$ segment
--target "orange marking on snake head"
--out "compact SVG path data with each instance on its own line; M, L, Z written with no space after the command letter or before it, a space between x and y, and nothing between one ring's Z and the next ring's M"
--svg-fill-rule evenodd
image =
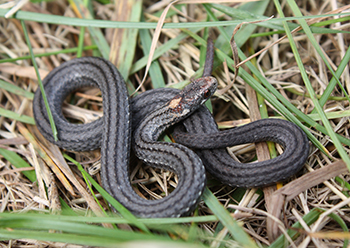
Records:
M179 104L182 99L182 97L178 97L180 98L175 98L170 101L169 106L169 107L173 109L177 108Z

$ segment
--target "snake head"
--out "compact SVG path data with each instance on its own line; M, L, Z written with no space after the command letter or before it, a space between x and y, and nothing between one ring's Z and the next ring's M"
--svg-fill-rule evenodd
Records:
M177 95L171 100L170 100L168 104L173 113L182 116L192 112L195 110L206 101L213 95L217 87L217 79L211 76L208 76L197 79L188 85Z

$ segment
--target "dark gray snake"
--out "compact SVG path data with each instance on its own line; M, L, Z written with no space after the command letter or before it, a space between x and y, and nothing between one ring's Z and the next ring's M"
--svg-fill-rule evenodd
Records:
M215 91L217 83L215 78L207 76L198 79L180 91L173 89L162 89L150 90L135 97L129 101L124 81L113 64L103 59L94 57L86 57L69 61L51 71L44 81L45 90L58 132L59 141L54 141L48 118L40 90L36 91L33 106L35 120L38 128L45 138L63 148L76 151L93 150L101 147L101 172L103 186L109 193L134 214L141 217L178 217L191 212L196 206L205 186L206 177L204 168L224 183L232 186L251 187L267 185L287 178L296 173L303 165L308 155L309 147L307 137L301 129L288 121L267 119L250 123L244 126L225 131L219 131L211 113L202 105ZM173 171L179 176L179 182L175 190L167 196L159 200L146 200L137 195L131 186L129 175L129 160L132 129L134 134L133 140L134 148L137 155L148 165ZM62 104L67 95L75 90L87 86L100 87L103 99L103 117L88 124L80 125L69 123L62 114ZM276 158L258 163L242 164L234 161L224 147L240 144L257 142L266 140L277 142L284 147L284 153ZM174 138L181 144L161 142L157 141L160 134L170 126L181 121L183 125L175 128ZM194 152L187 147L193 147ZM209 73L207 68L205 74Z

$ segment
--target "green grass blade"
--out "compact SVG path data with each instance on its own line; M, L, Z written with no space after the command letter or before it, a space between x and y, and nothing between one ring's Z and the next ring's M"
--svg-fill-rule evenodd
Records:
M246 64L250 70L256 77L270 92L269 92L252 76L247 72L241 68L239 74L251 87L261 95L269 102L289 120L293 122L299 126L308 136L311 141L322 151L326 152L326 149L322 145L311 133L285 106L292 110L299 118L303 120L307 119L312 122L312 119L308 117L296 108L276 90L256 68L249 60ZM226 61L229 68L233 71L235 70L233 66L235 64L231 57L226 54L231 54L227 51L221 51L218 46L216 50L217 57L222 61ZM221 32L222 36L225 38L227 43L230 43L230 35L221 27L217 27ZM237 49L241 60L245 60L247 58L242 51L238 47ZM207 12L214 21L216 18L212 12ZM313 121L313 124L318 124Z
M327 135L328 135L328 131L322 126L303 113L292 104L286 99L273 87L253 64L249 61L245 64L252 73L257 79L257 80L247 72L244 70L240 70L240 76L255 90L260 94L268 101L289 120L293 122L299 126L307 134L309 138L314 144L317 147L323 152L327 154L327 151L322 145L311 133L298 119L303 121L312 127ZM233 70L234 61L226 54L230 54L226 51L222 51L219 49L216 50L217 57L224 61L226 60L229 68ZM350 140L340 135L336 134L337 138L343 143L350 146ZM248 59L247 58L244 53L238 48L239 58L242 60ZM223 31L221 32L226 38L227 42L231 41L230 40L230 36ZM296 116L292 115L293 112ZM215 18L214 16L211 18ZM217 28L221 29L220 27Z
M2 148L0 148L0 154L8 161L14 166L17 168L32 168L32 166L31 166L16 153L12 151L7 150ZM36 180L36 175L34 170L30 171L22 171L22 172L31 182L35 182Z
M21 115L17 113L0 107L0 116L3 116L10 119L18 121L29 124L34 125L35 125L35 123L34 118L29 116L23 115Z
M178 45L179 42L184 39L188 37L188 35L183 33L181 33L176 37L168 41L162 45L157 48L154 53L153 57L153 61L160 57L161 56L166 52L172 48ZM132 74L138 71L147 65L148 55L146 55L134 63L130 71L130 74ZM191 29L192 32L195 33L202 29L200 28L194 28L196 29Z
M82 56L83 48L84 41L85 31L85 27L81 27L80 30L80 31L77 50L77 55L76 53L77 58L80 58Z
M332 80L336 80L333 82L328 84L328 85L324 93L324 97L321 102L324 104L318 103L318 105L322 106L325 104L326 100L334 89L336 82L350 103L350 99L347 93L343 87L339 80L339 78L343 70L342 66L339 70L338 68L339 73L334 73L333 69L328 61L319 45L310 29L310 28L305 20L300 19L300 23L304 31L308 37L311 43L327 67L330 72L333 76ZM295 2L294 0L287 0L287 1L291 8L293 12L297 17L301 17L302 15L299 8ZM319 111L319 108L315 106L316 111ZM349 58L346 62L347 63L349 62ZM326 129L328 125L325 124ZM350 169L350 163L349 166L349 171Z
M314 208L302 218L307 225L310 225L314 223L319 217L323 211L319 209L315 208ZM282 235L274 241L269 247L270 248L281 248L288 247L288 242L284 235ZM294 240L300 235L300 231L299 233L298 230L303 228L301 224L297 222L291 226L294 229L288 229L287 234Z
M113 240L107 239L104 237L82 235L63 233L52 233L40 231L22 230L12 230L8 229L0 228L0 239L4 240L21 239L28 239L45 241L58 242L83 245L89 246L106 247L112 247L120 244L120 242Z
M262 15L266 9L268 5L269 0L263 0L265 1L260 1L248 3L245 4L236 9L237 8L223 7L219 7L219 4L214 6L225 13L229 13L233 15L237 14L240 17L233 17L239 19L243 22L249 21L254 17L258 19L257 16L259 16L263 19L268 19ZM230 43L230 39L233 32L237 25L233 25L225 28L223 27L218 27L221 32L215 44L218 47L222 50L226 51L230 56L232 53ZM235 41L238 47L241 47L250 37L256 29L258 25L252 24L246 24L241 27L237 32L235 36ZM204 5L208 14L213 21L217 21L216 17L209 7L212 5ZM246 11L247 7L250 11ZM265 21L261 23L266 23ZM251 16L249 19L249 15Z
M103 197L127 220L131 221L132 224L144 231L144 232L149 233L149 231L145 225L143 223L139 222L137 218L133 215L122 205L105 191L91 176L87 173L79 163L70 157L66 154L64 154L64 157L77 166L80 171L90 182Z
M138 42L137 37L140 29L128 29L123 31L123 40L128 42L122 42L121 46L119 50L119 55L118 60L116 64L120 72L124 79L127 79L130 74L130 71L134 61L137 43ZM135 1L132 5L132 9L130 15L129 20L134 23L140 23L142 12L142 1Z
M159 62L155 59L151 64L149 71L149 74L152 80L153 89L154 88L160 88L165 87L165 83L161 69ZM149 55L152 39L149 30L144 29L140 29L142 30L139 30L140 38L143 51L145 57L148 57ZM140 21L144 21L143 15ZM135 65L132 67L135 68Z
M337 214L334 212L332 213L330 213L329 217L336 221L340 226L343 230L345 232L349 232L349 229L347 225L343 219ZM350 240L346 239L344 241L343 248L344 248L348 247L349 241Z
M35 54L34 55L35 58L40 57L45 57L53 55L68 53L73 53L78 52L79 47L75 47L73 48L69 48L55 51L43 53ZM31 55L27 55L29 56L23 56L15 58L10 58L2 59L1 58L0 63L11 62L15 62L20 60L31 59ZM97 46L95 45L90 45L92 46L87 46L83 47L83 50L92 50L97 49Z
M305 122L312 127L314 127L323 133L328 135L328 130L314 121L306 115L299 110L280 94L260 73L254 66L250 61L245 64L254 75L273 95L273 96L264 88L252 77L245 70L240 70L241 75L244 80L260 94L266 99L276 108L291 121L292 121L302 128L304 132L308 135L309 139L323 152L327 153L326 149L322 145L308 130L308 129L301 124L300 121L295 118L296 117L283 106L285 106L297 116L301 120ZM217 52L219 58L221 56L223 62L226 58L229 67L233 70L232 66L234 63L231 58L227 56L227 53L219 51ZM336 133L336 137L343 143L350 146L350 140L337 134ZM245 60L247 58L242 51L238 47L239 56L241 60ZM227 42L229 42L230 38L223 30L222 33L226 38ZM289 18L281 18L278 20L286 20ZM216 20L214 15L212 16L213 20ZM275 96L280 102L276 101ZM223 28L217 27L221 30Z
M320 106L324 106L334 89L337 83L337 81L340 77L344 71L350 60L350 47L348 47L348 48L337 69L335 73L335 77L333 76L328 84L321 97L319 101ZM312 113L316 112L316 110L315 108L312 112Z
M255 8L255 6L246 8L245 9L241 8L233 8L228 6L217 4L209 4L217 10L230 16L234 19L242 20L253 19L268 19L269 17L254 13L252 11L259 10L259 8ZM349 33L349 31L338 30L334 30L329 28L323 28L319 27L329 25L335 22L348 21L350 18L348 17L344 17L340 19L335 19L329 20L315 24L314 24L310 28L313 33L321 34L340 33ZM287 19L283 18L275 18L270 21L257 23L253 24L254 25L263 27L279 31L274 31L267 35L270 35L276 33L285 33L284 28L281 21ZM296 29L299 25L295 23L288 22L289 29ZM254 3L248 3L242 6L252 4L256 4ZM266 9L262 6L261 6L263 10ZM268 3L270 1L264 1ZM261 12L265 14L265 11ZM259 2L264 2L263 0ZM260 35L259 33L255 35Z
M96 216L91 217L90 214L93 215L93 213L84 211L82 212L74 211L69 208L70 212L67 214L56 215L46 214L43 218L52 220L53 221L59 220L64 221L82 223L93 223L98 224L102 223L123 224L132 224L132 222L114 213L109 213L109 216L104 217ZM214 215L207 215L205 216L197 216L174 218L150 218L146 219L142 218L138 219L138 221L147 225L163 225L176 224L189 223L193 222L196 223L211 222L215 222L219 221L218 217ZM24 214L26 218L36 218L43 215L43 213L29 212ZM24 218L19 215L11 215L11 218ZM11 214L9 213L3 213L6 214Z
M213 194L208 188L205 188L202 198L211 210L218 218L223 225L228 229L230 233L237 242L243 247L252 248L257 247L251 238L243 229L237 222L237 221L233 219L228 211L221 205L217 199Z
M42 83L38 68L32 49L28 34L24 21L21 21L21 23L25 37L30 53L32 62L37 76L38 82L42 95L48 115L52 131L53 135L55 141L57 141L57 131L52 114L49 106L44 88L43 84Z
M309 28L318 27L330 25L336 23L349 21L350 19L350 15L348 16L347 16L339 18L334 18L323 21L317 23L311 24L313 25ZM311 30L314 32L314 31L312 28ZM339 31L341 30L337 30L335 31Z
M234 19L242 20L245 21L251 19L268 19L269 17L261 15L266 12L264 11L266 7L269 2L270 1L261 1L254 3L254 2L249 4L254 4L253 6L249 6L250 10L246 10L241 8L234 8L227 6L219 4L210 4L213 8L232 17ZM262 22L254 24L254 25L276 30L284 31L283 27L277 18L273 21L267 22ZM255 13L253 13L257 11L262 14ZM258 5L263 4L263 6ZM261 7L261 9L257 8Z
M350 116L350 110L342 110L344 111L339 111L329 112L325 113L327 119L335 119L339 118L348 117ZM318 113L314 113L316 114L308 114L309 117L316 121L321 120L321 118Z
M137 23L129 22L108 21L104 20L93 20L76 18L61 16L46 14L31 12L23 11L19 10L21 11L16 12L15 18L19 20L32 21L42 23L49 23L54 24L69 25L89 27L110 28L120 28L143 29L155 29L157 25L156 23L142 22ZM196 28L221 27L241 24L243 22L240 20L236 21L222 21L200 22L172 23L165 23L163 27L164 29L177 28ZM275 18L266 22L287 21L293 21L301 19L310 19L324 17L332 17L337 16L350 15L347 13L339 13L335 14L313 15L308 16L298 17ZM9 9L0 9L0 17L4 17L8 10ZM253 18L251 19L247 19L244 21L250 21L265 20L265 18L259 19Z
M95 225L84 223L80 223L68 220L52 219L49 215L41 214L32 215L22 214L0 213L0 238L5 239L28 238L47 241L57 241L67 243L84 244L100 246L116 246L118 243L130 241L160 241L167 242L171 241L168 237L164 236L138 232L127 231L120 229L110 229ZM174 243L185 244L181 242L171 242ZM63 233L51 232L54 230Z
M310 95L311 100L312 100L317 111L323 123L339 154L346 164L350 172L350 158L344 149L341 143L337 137L322 108L317 98L310 82L302 61L301 57L300 57L295 43L292 35L288 26L289 25L284 24L285 28L294 56L299 68L302 77L306 87ZM305 22L301 20L301 25L302 23L303 28L311 42L319 53L322 58L327 65L327 66L331 71L335 78L335 74L331 68L327 60L320 49L319 46L310 30ZM291 6L292 10L298 15L301 15L300 11L293 0L286 0ZM283 16L283 13L278 1L274 0L277 9L280 15Z
M87 27L92 38L92 39L97 46L103 58L107 59L109 58L110 48L101 30L96 27L88 26ZM90 12L86 6L85 8L84 2L81 0L70 0L70 3L75 5L83 17L89 20L93 20L92 14ZM72 22L70 25L74 23L75 26L75 22Z
M34 98L34 94L19 87L15 85L9 83L5 81L0 79L0 88L1 88L7 91L15 94L21 96L23 96L31 100Z
M74 222L65 220L66 221L56 220L54 221L48 218L37 216L37 218L28 218L24 215L21 215L22 218L15 218L15 219L10 216L4 217L1 218L0 227L3 228L14 228L18 229L27 228L30 230L42 230L46 231L51 230L63 231L69 233L73 233L82 235L86 235L97 236L112 239L118 241L141 240L154 239L154 235L144 234L137 232L125 231L121 229L115 229L105 228L100 226Z
M328 135L327 130L323 126L319 124L303 113L292 104L279 93L260 73L251 63L252 62L247 62L246 65L258 79L266 88L262 87L250 74L243 70L240 70L242 78L252 87L256 89L259 93L263 95L266 100L267 100L277 109L290 120L294 122L296 119L296 117L324 134ZM306 133L311 141L319 148L324 151L323 147L317 139L298 121L294 123L299 125ZM350 140L342 136L337 134L338 139L343 143L350 146ZM242 60L247 58L240 49L239 51L239 55ZM292 115L286 108L292 111L296 116ZM229 62L233 62L228 56L224 57L231 60ZM276 97L280 102L276 101ZM222 53L221 56L225 56Z

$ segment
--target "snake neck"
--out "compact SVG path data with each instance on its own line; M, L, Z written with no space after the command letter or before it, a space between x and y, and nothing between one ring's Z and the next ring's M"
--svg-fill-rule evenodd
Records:
M174 112L167 104L165 106L153 112L144 119L136 130L135 137L140 137L144 141L148 142L152 142L157 141L158 137L169 127L182 120L190 114L189 110L181 113L181 114Z

